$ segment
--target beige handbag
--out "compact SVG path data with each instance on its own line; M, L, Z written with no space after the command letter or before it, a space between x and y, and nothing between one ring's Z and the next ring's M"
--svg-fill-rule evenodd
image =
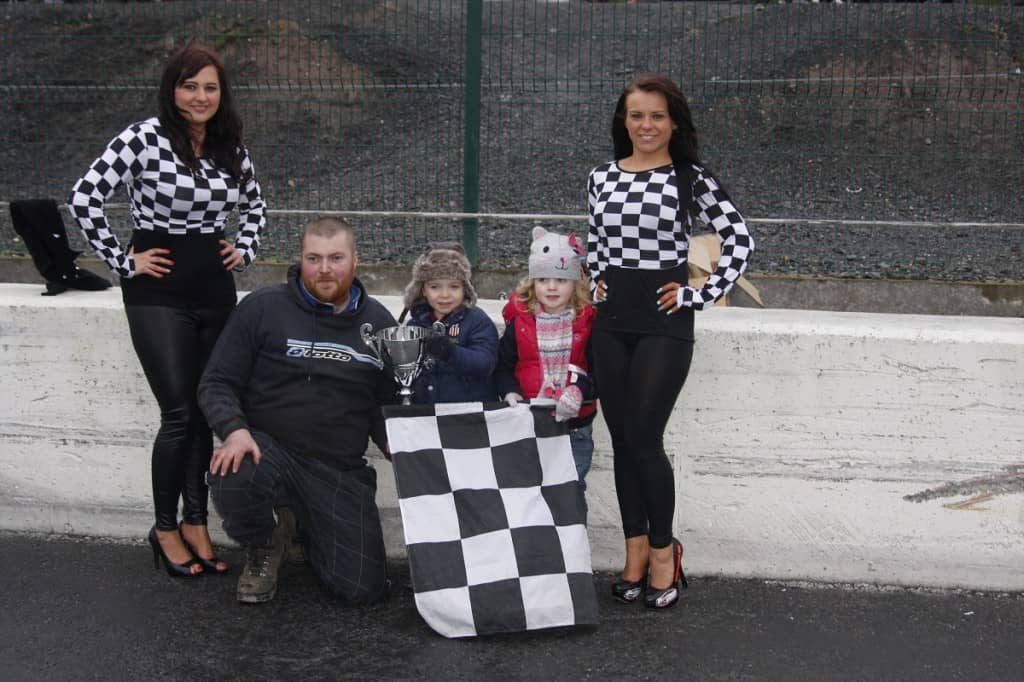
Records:
M688 263L688 285L698 288L702 287L717 265L720 255L720 238L715 234L707 233L691 237L689 242ZM764 308L764 304L756 287L742 275L735 283L759 305ZM718 306L730 305L730 294L728 294L714 304Z

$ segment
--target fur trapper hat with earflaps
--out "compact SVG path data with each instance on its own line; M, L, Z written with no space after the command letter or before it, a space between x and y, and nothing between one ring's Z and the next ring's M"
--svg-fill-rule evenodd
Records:
M431 280L442 279L458 280L463 282L464 290L464 306L474 306L477 300L477 295L471 281L471 266L462 246L456 242L430 244L429 250L417 258L412 269L412 280L407 284L404 294L404 307L409 310L415 305L426 300L423 294L423 284Z

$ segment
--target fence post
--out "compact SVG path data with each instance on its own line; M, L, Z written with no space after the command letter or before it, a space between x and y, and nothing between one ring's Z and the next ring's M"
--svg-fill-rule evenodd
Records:
M467 213L475 213L479 211L481 82L482 0L467 0L465 36L464 105L464 162L463 211ZM479 221L475 218L464 218L463 223L463 244L468 258L475 267L478 257L478 233Z

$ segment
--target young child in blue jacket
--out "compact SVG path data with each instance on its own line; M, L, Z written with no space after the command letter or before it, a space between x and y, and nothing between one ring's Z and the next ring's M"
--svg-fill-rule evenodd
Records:
M411 280L405 288L404 303L409 313L408 325L430 328L439 320L444 326L444 335L431 335L425 348L431 361L414 382L413 403L420 404L487 401L498 400L493 377L498 348L498 331L489 315L475 306L477 296L471 281L471 266L461 245L452 242L434 245L414 262Z

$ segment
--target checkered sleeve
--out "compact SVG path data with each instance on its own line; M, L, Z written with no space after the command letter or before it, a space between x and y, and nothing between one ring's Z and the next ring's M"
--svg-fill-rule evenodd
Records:
M743 217L716 180L697 167L698 173L693 189L693 195L699 209L697 216L700 221L713 228L721 240L721 254L716 268L702 288L698 289L689 286L681 287L677 296L677 302L680 307L689 307L699 310L714 303L727 293L747 268L750 255L754 248L754 243Z
M254 167L247 149L243 148L242 172L247 181L240 195L237 207L239 215L239 228L235 241L235 248L242 253L244 266L248 266L254 261L260 242L260 236L266 222L265 211L266 207L262 194L261 188L256 178Z
M112 231L104 211L104 203L121 188L129 184L145 168L149 147L138 123L124 130L109 143L103 153L89 167L85 173L73 186L68 201L72 215L77 222L87 241L99 257L105 261L112 270L122 277L130 278L134 272L134 260L123 251L117 238Z
M590 289L592 295L596 294L599 279L603 276L607 263L607 255L604 251L604 242L602 231L598 226L596 216L598 193L597 184L594 177L594 171L592 170L588 180L588 231L586 264L590 275Z

